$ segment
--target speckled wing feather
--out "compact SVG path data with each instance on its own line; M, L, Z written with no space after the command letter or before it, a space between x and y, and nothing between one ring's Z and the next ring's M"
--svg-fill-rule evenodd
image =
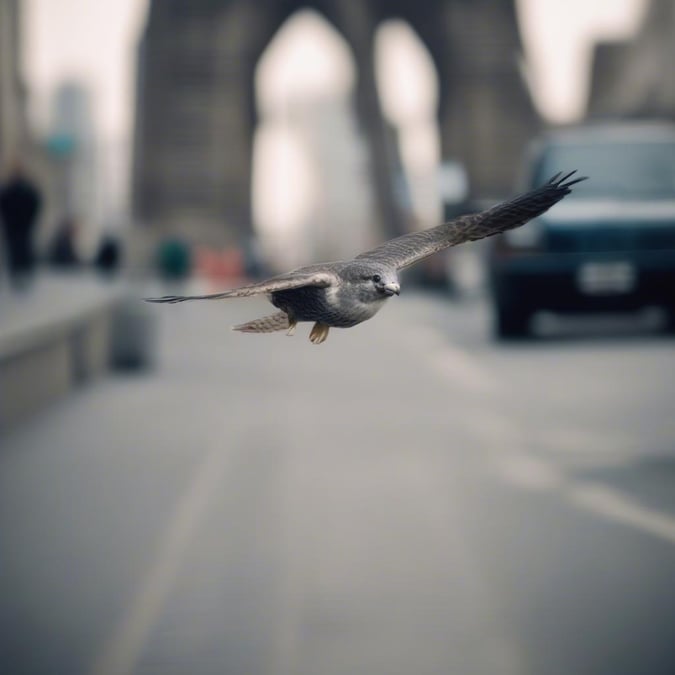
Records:
M370 251L361 254L356 258L381 263L401 270L443 249L466 242L480 239L515 228L543 213L569 193L571 186L585 179L585 177L568 180L577 172L573 171L561 177L560 173L552 178L543 186L477 214L466 215L449 222L427 230L404 235L389 241Z
M203 295L183 296L172 295L155 298L146 298L146 301L156 303L177 303L192 300L212 300L241 297L246 297L309 286L324 288L338 282L335 274L329 271L311 270L300 270L277 276L264 281L232 289L219 293Z

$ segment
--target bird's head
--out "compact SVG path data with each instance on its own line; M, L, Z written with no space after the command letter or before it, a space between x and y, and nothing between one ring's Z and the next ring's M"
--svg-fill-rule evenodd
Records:
M400 293L400 286L397 271L378 264L367 263L362 263L353 267L350 271L350 282L358 286L360 293L364 299L371 300L380 300Z

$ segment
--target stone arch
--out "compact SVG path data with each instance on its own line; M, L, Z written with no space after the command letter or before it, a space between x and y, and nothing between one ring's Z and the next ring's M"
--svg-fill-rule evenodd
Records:
M164 0L151 3L148 22L139 52L138 104L134 169L134 207L138 218L169 234L179 234L213 245L241 242L251 235L251 168L253 135L256 124L254 70L263 52L282 24L295 12L304 7L316 8L348 42L359 65L356 90L356 110L369 144L375 194L381 217L392 234L402 229L392 196L392 187L388 167L391 153L374 86L374 70L370 48L374 19L367 3L323 2L267 2L200 0ZM168 30L176 22L180 30Z
M254 67L277 32L292 15L303 9L313 9L343 37L349 47L356 63L355 102L355 112L369 150L371 178L377 210L379 214L379 230L386 236L395 236L405 231L404 218L394 196L393 168L398 162L395 140L383 117L377 92L372 45L376 28L380 21L380 15L368 2L339 1L318 1L289 0L279 3L264 19L260 18L264 28L255 50ZM252 84L249 95L253 101L254 93Z
M404 16L426 45L435 63L439 77L439 118L442 157L458 159L466 167L473 198L503 197L513 188L515 175L525 144L541 129L541 121L521 73L522 47L515 4L511 1L497 2L490 0L457 0L432 7L428 5Z
M175 233L212 245L240 244L251 236L251 175L253 134L256 122L253 76L257 62L273 35L288 17L303 7L315 9L345 38L357 60L356 109L369 149L376 202L385 235L395 235L405 229L393 195L392 166L396 166L393 137L381 114L376 85L372 44L375 29L384 18L400 17L407 21L425 43L436 64L440 81L440 128L444 154L464 161L478 196L504 193L512 184L513 164L526 137L535 132L538 120L519 75L514 56L521 49L513 0L495 3L491 0L399 0L395 1L371 0L151 0L148 22L139 48L137 109L134 152L134 209L137 219L152 226L146 229L150 238Z

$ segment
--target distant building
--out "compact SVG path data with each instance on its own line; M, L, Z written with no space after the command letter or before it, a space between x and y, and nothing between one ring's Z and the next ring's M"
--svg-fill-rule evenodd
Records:
M0 0L0 168L3 168L13 155L24 153L27 134L26 113L26 93L22 78L20 35L20 0Z
M675 119L675 0L651 0L642 25L633 40L623 42L601 43L596 46L591 79L591 87L588 105L588 116L592 118L607 117L660 117Z
M51 101L46 147L53 171L55 184L54 199L54 208L59 218L74 218L82 228L81 233L85 247L92 244L97 238L102 215L100 201L95 134L90 94L85 85L70 80L58 86Z

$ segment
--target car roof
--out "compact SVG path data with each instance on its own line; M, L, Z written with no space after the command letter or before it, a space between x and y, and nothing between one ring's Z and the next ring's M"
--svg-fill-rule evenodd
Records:
M587 143L591 141L600 141L609 142L613 141L630 142L659 141L675 141L675 124L664 121L651 122L641 121L634 122L604 122L590 123L554 129L544 133L543 138L544 143L552 142L566 144Z

